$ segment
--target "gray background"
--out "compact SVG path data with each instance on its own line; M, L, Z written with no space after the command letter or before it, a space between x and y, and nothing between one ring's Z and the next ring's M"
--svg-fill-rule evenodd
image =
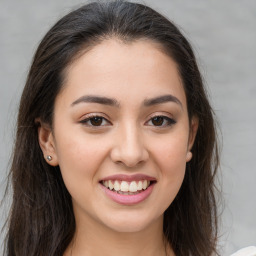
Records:
M256 155L256 74L256 0L217 0L213 1L197 0L146 0L145 2L164 14L176 23L191 42L198 57L199 65L206 82L214 109L218 117L222 133L221 137L223 141L222 160L220 174L223 185L223 197L225 201L225 206L221 222L220 245L223 249L222 255L228 255L240 248L250 245L256 245L256 169L255 165ZM78 6L83 2L76 0L71 1L65 0L44 1L28 0L0 0L0 144L0 199L3 195L8 164L11 153L14 136L15 121L19 99L33 54L40 40L53 23L72 8ZM2 225L7 213L6 209L10 200L6 200L8 204L1 208L0 215L0 227ZM3 242L3 233L0 242Z

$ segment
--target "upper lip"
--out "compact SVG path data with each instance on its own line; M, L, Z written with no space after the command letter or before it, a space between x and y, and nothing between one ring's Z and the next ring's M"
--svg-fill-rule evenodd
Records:
M157 180L153 177L147 175L141 174L126 175L124 174L118 174L114 175L108 176L102 179L101 181L110 180L116 180L125 181L129 182L134 181L146 180L151 181L155 181Z

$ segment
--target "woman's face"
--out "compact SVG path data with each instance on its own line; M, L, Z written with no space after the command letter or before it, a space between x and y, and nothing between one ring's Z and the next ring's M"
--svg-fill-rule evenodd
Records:
M45 155L51 155L53 159L50 164L59 166L66 186L72 198L76 220L82 223L90 222L116 231L131 232L142 230L156 222L162 222L164 212L172 202L180 189L184 177L186 163L191 157L190 149L194 139L197 125L195 120L189 125L185 93L174 61L162 52L153 42L142 40L127 44L111 39L99 44L76 60L68 69L64 87L56 99L54 114L53 133L42 127L39 131L39 139Z

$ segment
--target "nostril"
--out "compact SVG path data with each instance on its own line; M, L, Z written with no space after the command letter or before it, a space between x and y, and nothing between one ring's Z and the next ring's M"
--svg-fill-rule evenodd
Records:
M126 159L121 160L115 161L116 164L121 165L127 168L132 168L137 167L143 164L144 161L130 161Z

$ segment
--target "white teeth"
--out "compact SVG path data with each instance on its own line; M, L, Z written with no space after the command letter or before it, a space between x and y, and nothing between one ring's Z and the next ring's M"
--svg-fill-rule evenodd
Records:
M130 192L137 192L138 191L138 187L136 182L134 181L133 180L130 184L129 189Z
M110 179L109 182L108 186L111 191L114 187L114 185Z
M144 180L142 184L142 188L145 190L147 187L147 180Z
M120 185L118 181L115 181L114 184L114 190L119 191L120 189Z
M111 190L125 192L121 194L128 194L126 193L127 191L129 195L129 192L133 193L139 191L147 189L150 184L150 181L146 180L134 181L129 182L125 181L121 181L115 180L116 181L106 180L102 181L103 185Z
M142 190L142 181L139 181L137 187L138 190Z
M106 181L106 179L103 183L105 187L109 187L109 181ZM111 182L111 181L110 180L110 182Z
M126 181L122 181L121 183L120 190L123 192L128 192L129 190L129 185Z

